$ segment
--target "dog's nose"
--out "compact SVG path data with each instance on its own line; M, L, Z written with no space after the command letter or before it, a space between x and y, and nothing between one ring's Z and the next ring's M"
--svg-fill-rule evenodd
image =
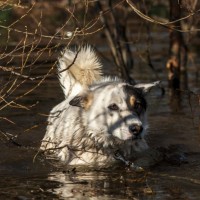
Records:
M130 132L131 133L136 136L139 136L143 129L143 127L137 124L133 124L129 126L129 130Z

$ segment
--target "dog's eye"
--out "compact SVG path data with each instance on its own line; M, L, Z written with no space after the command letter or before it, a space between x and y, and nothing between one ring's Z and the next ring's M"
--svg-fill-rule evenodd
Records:
M141 111L142 110L142 106L140 102L136 102L134 106L134 107L137 111Z
M116 104L112 104L108 106L109 109L113 111L115 111L119 110L119 108Z

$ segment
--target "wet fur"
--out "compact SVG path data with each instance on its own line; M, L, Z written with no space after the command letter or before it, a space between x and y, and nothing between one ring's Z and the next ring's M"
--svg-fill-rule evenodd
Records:
M46 132L41 145L41 150L45 151L47 156L57 158L64 163L72 165L106 165L114 162L113 154L116 150L120 150L126 157L131 157L137 151L147 150L148 146L144 138L147 129L146 114L147 104L145 98L145 94L150 88L155 86L158 83L146 84L141 84L133 86L126 83L116 78L102 78L101 65L95 53L91 48L86 46L74 52L68 49L65 50L59 60L59 65L58 69L60 73L59 80L65 96L65 100L53 108L48 119L48 124ZM139 138L136 138L130 133L129 128L134 122L143 128ZM109 106L113 106L114 103L120 107L116 112L110 109Z

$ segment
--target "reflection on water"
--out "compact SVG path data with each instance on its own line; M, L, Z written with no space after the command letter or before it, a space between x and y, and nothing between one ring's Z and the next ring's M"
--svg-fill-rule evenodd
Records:
M20 100L21 105L34 105L31 110L17 109L9 107L1 111L1 116L7 118L16 124L3 120L1 124L1 130L13 135L17 135L16 140L19 144L33 147L35 148L28 148L21 147L4 140L0 141L1 150L0 157L0 197L6 199L66 199L70 198L75 199L142 199L146 200L155 199L199 199L200 193L200 136L198 132L199 120L199 109L198 98L193 95L189 97L187 93L181 92L180 96L170 96L167 90L165 96L161 96L159 91L155 90L149 98L149 133L148 140L151 147L167 147L172 144L181 146L187 157L189 163L184 163L179 166L175 166L165 161L149 169L143 173L137 173L129 171L122 166L118 169L103 170L99 171L79 170L74 174L66 170L56 168L50 165L42 158L37 157L34 163L33 158L37 153L37 149L45 132L47 114L48 114L51 108L63 99L63 95L55 75L47 79L39 88ZM134 79L144 81L150 81L155 79L150 70L146 67L142 67L136 64L134 72ZM38 83L33 81L27 81L23 87L18 88L17 93L22 94ZM161 59L157 70L161 72L159 76L165 89L167 85L166 78L162 72L163 62ZM193 78L188 80L191 88L198 89L196 83L191 81ZM49 66L38 66L42 72ZM8 79L4 76L5 81Z
M168 173L164 171L158 173L157 170L148 171L143 173L137 173L121 169L113 171L91 172L80 172L73 174L66 172L61 172L55 171L47 174L43 173L43 174L20 176L12 175L14 176L1 176L0 193L1 198L8 199L16 198L17 199L91 199L142 199L146 200L157 199L198 199L200 194L199 190L200 184L200 180L196 178L189 178L185 176L177 174L170 175L171 172ZM174 171L179 170L177 167L172 167Z
M116 169L111 169L96 171L90 171L89 169L79 170L76 173L68 172L68 169L59 169L54 167L38 156L33 163L33 159L37 152L40 140L45 132L46 123L46 117L37 113L48 113L51 107L63 99L56 78L45 81L47 82L31 96L31 104L39 100L39 103L30 111L18 110L14 113L7 109L4 111L4 115L17 123L14 125L2 124L2 128L13 134L18 134L17 142L35 147L33 149L20 147L5 141L1 142L0 167L1 180L0 183L0 198L9 199L15 198L20 199L66 199L70 198L75 199L142 199L146 200L157 199L199 199L200 193L200 152L199 147L200 143L198 131L199 115L198 99L193 96L190 98L191 108L189 102L188 96L183 94L176 99L171 99L167 91L165 96L160 96L160 91L153 91L153 95L149 96L149 132L148 141L152 147L166 147L171 144L180 144L187 157L189 163L184 163L179 166L173 165L165 161L153 167L142 173L137 173L129 171L122 166ZM23 131L35 125L39 125L29 131ZM23 102L30 101L30 97L24 97Z
M33 91L15 102L23 107L19 108L14 104L3 109L0 104L0 150L0 199L16 199L20 200L41 199L93 199L98 200L105 199L162 200L200 200L200 101L198 96L181 90L179 95L172 95L167 89L167 73L164 68L168 56L169 34L166 29L151 24L151 45L147 44L147 34L142 30L146 28L143 23L139 24L135 18L130 26L130 42L134 60L133 78L138 82L148 82L160 79L166 91L165 95L161 97L160 90L155 90L149 98L149 134L146 139L152 148L174 146L186 157L186 162L176 162L176 157L171 157L170 149L161 159L157 157L151 162L146 161L146 165L152 165L143 172L139 173L129 170L122 166L107 169L97 170L87 168L72 170L65 168L57 168L38 154L38 148L45 133L46 120L51 108L63 100L63 95L55 74L49 77L38 87L40 80L28 80L0 71L0 97L9 90L14 92L5 99L9 102L31 90ZM49 40L44 38L40 41L34 41L35 37L19 34L14 31L9 31L10 37L4 29L0 41L3 52L0 65L8 67L14 66L18 68L22 65L31 65L24 68L23 75L41 76L47 73L53 65L59 50L55 50L63 41L55 39L47 45ZM188 63L189 74L182 77L183 88L191 90L200 94L199 66L200 60L198 53L190 51ZM54 33L55 26L51 27L45 22L50 20L63 22L67 19L58 18L62 12L56 4L59 14L45 6L45 12L40 12L40 8L36 7L35 11L40 13L42 21L38 22L38 33L40 27L44 28L44 34ZM109 57L110 53L105 39L98 35L94 38L89 34L89 43L93 43L103 56ZM110 59L103 59L106 74L117 74L113 63L108 61ZM150 68L146 62L146 50L149 50L155 72ZM31 32L37 18L31 15L31 19L26 31ZM190 44L191 48L199 49L199 39L195 36L196 47ZM18 22L18 30L25 30L24 23ZM12 17L8 8L2 14L6 12L6 18ZM16 7L16 13L19 19L20 9ZM8 141L6 136L13 136L13 141ZM24 42L28 46L26 48L17 40ZM7 45L8 39L12 43L5 47L3 43ZM20 15L22 19L26 19L26 15ZM22 1L8 1L17 3ZM30 1L33 3L41 1ZM70 26L70 30L74 28Z

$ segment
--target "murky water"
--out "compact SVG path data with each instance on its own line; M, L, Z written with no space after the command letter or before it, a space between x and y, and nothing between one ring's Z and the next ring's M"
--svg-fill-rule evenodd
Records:
M57 104L62 98L62 93L57 82L56 77L47 80L43 85L28 96L23 98L21 102L24 105L29 105L36 104L34 109L26 110L7 108L2 111L2 116L6 117L17 124L11 124L5 121L1 125L2 130L14 135L18 133L17 143L24 145L21 147L11 142L1 141L0 166L0 197L3 199L62 199L66 198L79 199L174 199L199 199L200 195L200 144L198 128L199 118L198 102L195 97L191 97L192 113L187 95L182 94L180 99L170 99L168 91L164 97L160 96L159 91L155 91L149 98L149 120L150 126L148 139L151 146L154 147L167 146L171 144L179 144L183 148L187 155L188 163L184 163L178 166L165 161L154 166L141 173L136 173L127 169L123 165L117 169L110 169L97 171L87 170L79 170L75 173L66 171L68 169L59 169L52 166L49 163L39 156L34 160L40 140L45 133L46 119L42 114L47 114L52 106ZM23 87L17 91L22 94L27 88ZM35 83L28 81L27 87L33 86ZM34 149L29 148L34 146ZM28 147L23 147L29 145Z
M18 136L11 141L7 141L2 135L0 143L1 148L0 157L0 199L65 199L142 199L146 200L159 199L200 199L200 149L199 116L200 110L197 96L192 95L189 99L187 93L182 92L179 97L170 97L170 93L166 89L166 94L162 97L157 89L149 97L149 134L148 138L149 143L152 148L161 147L167 147L172 144L181 148L184 153L188 161L178 164L165 160L155 165L148 168L143 172L139 173L126 169L123 165L115 169L100 170L96 171L89 169L70 171L66 169L53 166L37 154L37 150L45 131L47 116L51 108L63 99L63 95L57 80L56 76L52 76L44 81L38 88L17 102L25 106L27 109L7 107L1 111L1 130L8 135ZM136 62L133 76L137 80L149 82L156 79L151 70L146 66ZM160 56L156 60L158 74L164 87L167 88L166 73L162 73L165 61ZM38 81L28 81L17 89L13 96L18 96L29 90L38 84ZM191 67L190 72L189 83L191 88L197 91L199 82L195 81L195 69ZM39 70L36 72L43 74L49 68L49 64L36 66ZM4 84L8 79L5 74L1 81ZM111 74L114 72L108 67L105 71ZM107 68L110 63L105 63Z

